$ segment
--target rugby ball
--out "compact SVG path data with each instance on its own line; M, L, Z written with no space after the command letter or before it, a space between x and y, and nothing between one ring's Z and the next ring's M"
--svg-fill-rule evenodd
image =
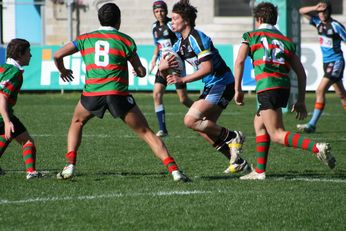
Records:
M178 67L173 69L168 69L167 72L168 74L172 74L181 76L185 76L185 66L183 61L177 53L171 50L163 53L163 56L166 60L173 56L175 57L175 61L178 63Z

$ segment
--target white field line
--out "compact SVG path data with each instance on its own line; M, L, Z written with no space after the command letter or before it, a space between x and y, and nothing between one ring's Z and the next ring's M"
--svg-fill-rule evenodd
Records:
M12 200L0 199L0 205L11 204L22 204L38 202L49 202L60 201L81 200L90 200L99 199L110 198L131 197L154 196L152 197L160 196L164 196L183 195L187 195L202 194L213 193L209 191L200 191L194 190L192 191L168 191L141 193L114 193L110 194L90 195L78 196L56 197L45 197L31 198L19 200Z
M89 195L76 196L54 197L44 197L30 198L19 200L14 200L0 199L0 205L17 204L23 204L39 202L50 202L61 201L82 200L90 200L110 198L133 197L138 197L149 196L153 197L164 196L168 197L171 196L187 196L199 194L210 194L231 193L231 191L226 191L222 190L216 191L207 191L193 190L191 191L161 191L157 192L137 193L113 193L109 194ZM275 177L265 180L268 181L272 180L277 181L297 181L318 182L337 183L341 183L346 184L346 179L337 179L315 178L308 178L300 177L287 179L283 177L273 178Z

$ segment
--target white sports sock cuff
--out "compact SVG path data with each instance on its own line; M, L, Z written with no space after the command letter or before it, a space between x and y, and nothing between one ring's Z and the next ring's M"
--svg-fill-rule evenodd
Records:
M164 110L164 105L162 104L155 107L155 112L159 112Z

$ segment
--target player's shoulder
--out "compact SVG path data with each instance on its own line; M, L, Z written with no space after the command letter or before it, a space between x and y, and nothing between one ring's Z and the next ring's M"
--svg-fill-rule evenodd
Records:
M157 21L156 21L152 23L152 29L154 29L158 27L159 26L159 22Z
M330 21L331 25L332 25L336 27L341 27L339 28L345 29L345 26L341 23L333 18L331 18L331 23Z
M2 79L10 79L16 76L17 76L22 73L20 69L14 65L5 63L5 64L0 65L0 75Z
M190 33L189 38L190 41L197 41L198 43L201 42L203 43L211 41L211 38L202 31L197 29L193 29Z

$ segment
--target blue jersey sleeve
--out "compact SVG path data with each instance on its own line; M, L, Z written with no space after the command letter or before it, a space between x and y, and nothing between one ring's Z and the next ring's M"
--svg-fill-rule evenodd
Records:
M211 58L212 56L212 42L210 38L206 35L203 33L199 31L197 31L197 35L195 32L192 36L192 33L189 37L189 41L192 48L194 52L197 56L198 57L198 61L202 62Z
M335 21L333 21L332 24L331 24L335 32L339 35L342 40L342 41L346 42L346 30L344 26L339 23Z
M78 51L79 50L80 50L78 46L78 42L75 40L73 41L72 42L72 43Z
M320 17L312 16L309 23L315 27L317 27L321 22L319 18Z

